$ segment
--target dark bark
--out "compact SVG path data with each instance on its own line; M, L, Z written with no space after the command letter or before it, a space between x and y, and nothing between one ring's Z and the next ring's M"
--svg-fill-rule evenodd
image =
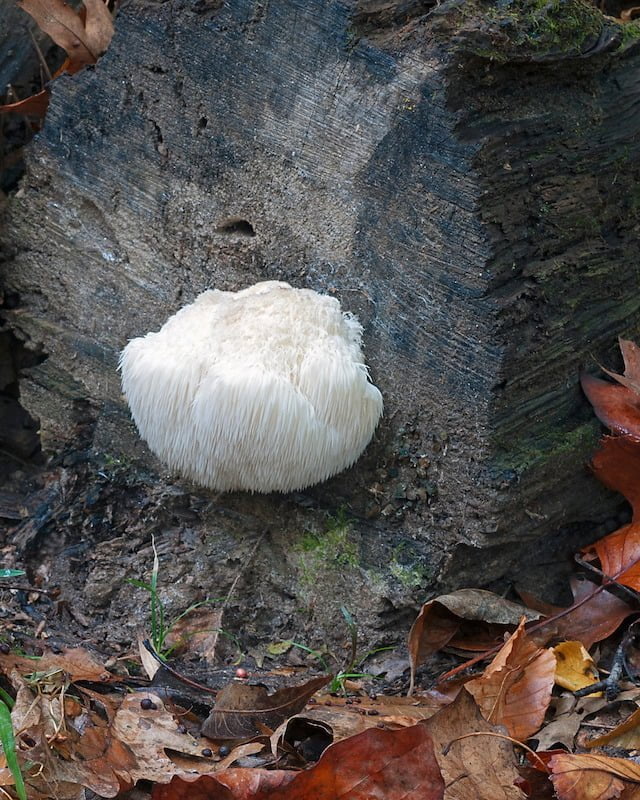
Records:
M599 429L578 387L578 370L611 357L617 334L637 334L639 315L637 240L639 228L640 58L636 45L623 46L621 29L572 0L564 10L562 36L534 21L527 39L526 17L490 15L490 3L389 4L330 2L133 2L122 8L111 48L94 69L56 81L46 125L32 151L29 172L10 215L14 252L7 278L23 299L12 323L45 346L50 356L23 385L28 407L41 417L48 447L68 441L80 401L95 408L95 448L146 460L120 395L116 357L129 338L157 328L170 314L208 287L235 289L270 278L335 294L365 325L365 347L373 378L385 396L385 421L365 457L347 473L296 498L226 497L224 506L252 515L250 527L270 527L260 565L272 592L262 611L287 596L286 620L295 619L305 575L293 556L305 528L317 528L323 512L347 505L355 548L320 574L321 592L360 610L370 636L389 619L402 623L411 617L411 605L446 584L481 583L527 569L521 559L544 560L557 529L570 524L585 537L619 502L599 489L585 467ZM333 626L331 614L315 609L315 624ZM236 545L220 545L219 562L223 562Z

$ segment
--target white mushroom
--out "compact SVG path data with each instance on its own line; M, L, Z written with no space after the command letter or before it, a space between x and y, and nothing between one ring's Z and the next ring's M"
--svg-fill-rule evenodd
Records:
M368 445L382 413L383 404L380 392L369 380L361 349L362 327L354 316L342 312L338 300L306 289L295 289L285 282L268 281L235 293L209 289L169 319L160 330L130 341L121 355L122 386L140 434L160 459L195 482L217 490L292 491L320 482L352 465Z

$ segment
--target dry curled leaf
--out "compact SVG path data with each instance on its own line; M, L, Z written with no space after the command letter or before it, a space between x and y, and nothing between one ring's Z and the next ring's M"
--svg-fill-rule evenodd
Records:
M18 5L31 15L42 31L46 33L61 47L68 53L70 63L66 71L73 71L73 67L77 67L95 63L100 55L107 49L113 34L113 24L110 12L103 0L84 0L85 15L81 15L73 8L61 0L19 0Z
M264 732L265 727L272 731L279 727L286 719L299 713L312 695L329 682L332 676L323 676L313 679L300 686L281 689L270 695L265 687L238 683L232 683L225 687L218 693L214 707L202 726L202 733L209 738L226 740L250 738Z
M553 651L538 647L526 633L523 620L515 633L511 636L481 676L467 683L464 688L472 694L488 722L504 726L510 735L522 741L533 735L541 726L551 698L554 681L556 662Z
M411 670L411 687L413 687L416 669L431 654L448 645L456 646L466 649L489 649L506 630L515 628L523 616L531 620L539 618L541 614L486 590L472 589L462 589L436 598L424 604L412 626L408 641Z

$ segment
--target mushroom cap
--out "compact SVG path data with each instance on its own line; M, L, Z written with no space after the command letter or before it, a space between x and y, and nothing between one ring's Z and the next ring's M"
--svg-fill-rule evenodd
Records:
M209 289L169 319L160 330L129 341L120 358L123 390L140 434L160 460L197 483L219 491L242 490L262 492L298 490L322 481L352 465L366 448L382 415L383 403L379 390L370 382L361 349L362 327L353 315L342 312L338 300L307 289L295 289L285 282L267 281L235 293Z

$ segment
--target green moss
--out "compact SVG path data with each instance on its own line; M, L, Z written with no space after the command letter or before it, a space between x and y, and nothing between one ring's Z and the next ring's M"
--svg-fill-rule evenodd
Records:
M622 37L620 45L620 49L624 49L640 39L640 20L627 23L620 23Z
M498 452L493 464L495 471L514 470L519 476L533 468L537 468L547 464L556 464L567 458L586 461L596 448L600 433L600 424L595 417L571 430L558 430L542 432L533 439L523 443L517 448L498 447Z
M319 573L328 570L336 570L353 569L359 567L360 561L358 545L352 536L351 525L344 510L340 509L335 517L330 517L325 531L321 533L306 531L300 540L294 551L298 559L301 573L301 582L308 585L315 582Z
M498 2L486 0L470 0L456 9L457 23L463 34L464 47L480 57L503 62L514 60L544 60L546 56L553 57L578 55L597 39L604 25L604 16L589 0L502 0Z

